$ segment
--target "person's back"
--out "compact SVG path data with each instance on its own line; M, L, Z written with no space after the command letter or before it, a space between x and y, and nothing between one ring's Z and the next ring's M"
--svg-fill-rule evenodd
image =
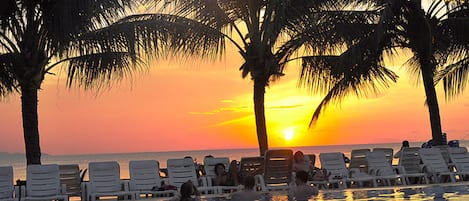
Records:
M288 193L288 197L289 201L294 201L292 200L301 201L306 201L310 199L312 195L317 195L318 193L318 189L309 185L307 185L308 173L304 171L298 171L296 174L296 186L292 186L290 189Z
M232 194L231 196L231 200L236 201L246 201L263 200L263 197L261 193L254 190L255 180L253 176L246 176L245 180L244 181L244 188L243 190Z

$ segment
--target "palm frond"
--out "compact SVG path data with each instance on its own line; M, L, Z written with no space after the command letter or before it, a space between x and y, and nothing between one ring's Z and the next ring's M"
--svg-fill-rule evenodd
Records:
M74 39L78 34L92 30L95 30L106 26L123 17L139 5L140 5L138 0L72 0L57 0L53 1L40 1L40 8L43 23L41 26L43 31L47 34L47 38L49 41L48 47L60 49L57 51L64 51L67 47L68 42Z
M9 54L0 54L0 99L7 96L16 90L18 85L17 80L15 77L14 73L13 68L16 63L17 59L17 55L15 54L7 53Z
M88 54L88 52L93 52L96 48L101 49L108 49L114 51L126 51L134 55L140 55L143 53L156 53L156 56L171 52L176 54L181 53L192 55L210 56L214 57L220 54L224 51L224 35L218 31L208 26L201 24L189 19L172 15L162 14L144 14L129 16L107 27L91 32L82 35L77 43L73 45L72 51L82 54Z
M116 82L125 78L130 78L136 69L141 69L142 65L140 60L134 61L135 57L127 52L112 52L106 51L106 52L83 55L71 58L68 59L67 74L67 83L68 87L72 87L75 84L80 87L84 87L86 89L92 88L97 89L107 86L112 82Z
M448 100L457 96L464 92L469 81L469 49L460 49L460 51L455 51L447 57L446 67L445 65L440 72L436 75L436 79L435 83L439 83L442 79L446 98Z

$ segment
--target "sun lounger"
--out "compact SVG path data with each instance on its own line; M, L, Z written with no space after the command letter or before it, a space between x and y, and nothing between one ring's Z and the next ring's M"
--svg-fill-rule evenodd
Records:
M11 166L7 166L3 167L0 167L0 201L13 201L14 190L13 179L13 167Z
M456 176L457 174L459 178L459 179L467 181L468 180L469 170L469 153L468 153L466 148L464 147L452 147L448 149L449 156L450 156L451 164L452 168L454 168Z
M455 182L455 177L454 173L450 171L448 165L443 157L439 148L423 148L419 150L420 157L422 161L423 165L422 170L426 173L428 177L430 177L433 183L439 183L443 181L443 179L448 178L451 182Z
M239 173L244 176L248 176L249 175L253 176L264 173L263 172L264 162L264 158L262 157L242 157L240 160L240 167Z
M129 161L129 169L130 177L129 186L129 190L135 193L135 198L138 199L143 195L147 196L151 195L152 196L156 196L169 197L173 196L177 194L177 190L161 190L158 188L162 187L162 181L159 174L159 162L155 160L136 160L134 161Z
M261 185L262 191L281 190L288 190L290 182L292 182L292 171L293 151L289 149L283 149L281 150L268 150L265 155L264 162L264 171L262 176L257 176L259 184Z
M175 186L179 189L184 182L190 181L196 186L201 193L208 194L217 194L220 190L216 187L209 187L206 180L200 180L197 178L197 174L195 170L195 167L193 159L188 157L189 158L171 159L167 159L167 166L168 178L169 184Z
M401 150L401 154L400 154L398 166L401 167L398 173L404 175L405 175L406 181L407 184L424 183L429 184L426 174L422 172L421 167L421 159L419 153L420 147L406 147Z
M368 152L367 154L367 158L369 174L377 177L380 182L381 180L383 184L387 186L391 186L393 184L397 184L399 183L403 185L407 185L405 179L403 175L397 174L397 172L392 166L387 159L385 152L381 150L375 150L372 152Z
M48 164L46 165L27 165L27 171L26 194L23 200L59 200L68 201L69 199L68 195L65 192L65 186L62 186L60 182L59 166L56 164Z
M356 168L360 170L362 172L368 172L368 168L367 166L368 164L366 158L366 154L372 150L369 149L354 149L353 151L352 149L351 155L349 168L352 169L352 168L356 169Z
M370 183L372 187L376 187L377 185L376 181L376 177L368 175L367 173L362 172L357 168L352 169L349 171L346 166L344 160L343 153L337 152L333 152L329 153L320 153L319 157L321 162L321 168L326 169L329 175L328 180L329 185L333 186L336 185L340 188L347 188L347 184L350 184L350 186L357 184L360 186L363 186L365 182Z
M375 148L374 147L373 152L380 151L384 152L387 162L392 166L393 156L394 153L392 148Z
M125 199L128 197L135 199L134 197L135 193L129 191L125 182L121 181L120 176L120 167L117 161L108 161L104 162L89 162L89 181L86 185L86 189L87 197L90 201L94 201L98 198L105 197L122 197Z
M81 179L79 166L76 164L61 164L59 166L60 180L61 184L66 186L66 191L67 195L72 196L82 196L81 183Z

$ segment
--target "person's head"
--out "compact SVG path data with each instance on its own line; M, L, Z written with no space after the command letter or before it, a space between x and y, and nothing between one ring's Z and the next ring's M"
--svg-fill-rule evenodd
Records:
M229 171L234 172L232 171L237 171L238 167L238 162L236 160L232 160L229 167Z
M299 184L303 184L307 182L308 180L308 176L309 176L307 172L302 170L301 170L297 172L296 173L296 183Z
M244 188L246 189L250 189L251 191L254 187L255 185L255 180L254 176L250 175L249 175L245 177L244 180Z
M196 189L194 188L196 188L190 180L182 184L180 190L181 198L189 198L194 194Z
M402 147L409 147L410 146L408 141L406 140L405 139L402 143Z
M296 151L294 155L294 159L296 163L298 163L304 161L304 156L303 152L299 151Z
M222 163L217 163L214 167L215 174L218 175L222 175L225 171L225 165Z

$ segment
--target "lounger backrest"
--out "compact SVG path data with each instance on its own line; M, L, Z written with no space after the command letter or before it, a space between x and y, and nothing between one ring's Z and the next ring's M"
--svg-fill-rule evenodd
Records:
M0 167L0 199L4 199L13 198L14 185L13 184L13 167L11 166L6 166L4 167Z
M81 180L79 166L78 164L61 164L63 165L59 165L60 179L60 183L66 186L66 192L68 195L72 195L77 196L81 195Z
M443 157L439 148L423 148L419 150L419 153L422 161L424 165L430 167L432 171L433 172L437 173L444 172L449 172L449 170L448 166Z
M342 177L349 177L347 168L345 164L344 157L343 153L337 152L332 152L330 153L320 153L319 158L320 158L321 166L322 168L327 170L328 173L330 173L330 177L332 178L337 176Z
M131 191L135 191L137 190L142 191L146 190L148 191L155 187L161 187L161 179L159 173L159 162L155 160L135 160L133 161L129 161L129 167L130 179L129 186Z
M458 172L469 172L469 154L465 148L466 147L454 147L449 150L449 154L451 159L452 164L454 164Z
M60 195L61 193L61 188L59 170L59 166L56 164L48 164L44 165L28 165L27 168L26 197L42 197Z
M184 158L180 159L168 159L167 162L167 168L168 174L169 184L177 187L180 188L182 184L190 180L196 186L198 186L197 174L196 174L194 162L192 158Z
M242 157L240 160L240 174L245 175L249 175L253 176L258 174L262 174L263 172L264 157Z
M402 148L400 157L399 158L399 166L405 167L404 168L406 173L417 173L421 172L420 169L421 157L420 159L419 153L420 147L404 147L406 148Z
M122 190L122 187L120 179L120 167L117 161L107 161L103 162L89 162L89 178L91 186L90 192L94 193L113 192L118 192Z
M369 150L371 149L353 149L351 153L350 165L349 168L359 168L361 172L368 172L366 154L371 151Z
M215 171L215 165L219 163L224 164L226 173L228 171L230 163L230 161L228 157L206 157L204 160L204 164L205 176L207 176L213 178L216 176Z
M441 154L446 163L449 164L450 161L449 150L448 151L449 146L447 145L439 145L437 146L432 146L432 148L436 148L440 149Z
M373 152L378 151L380 151L384 152L386 159L390 165L392 165L393 157L393 149L391 148L375 148L374 147Z
M374 169L375 173L378 171L379 175L390 175L395 174L391 165L387 160L385 152L380 150L376 150L372 152L368 152L367 155L368 168L370 171Z
M264 180L266 184L289 184L291 180L293 156L293 151L289 149L283 149L281 150L269 150L266 152L264 164Z

